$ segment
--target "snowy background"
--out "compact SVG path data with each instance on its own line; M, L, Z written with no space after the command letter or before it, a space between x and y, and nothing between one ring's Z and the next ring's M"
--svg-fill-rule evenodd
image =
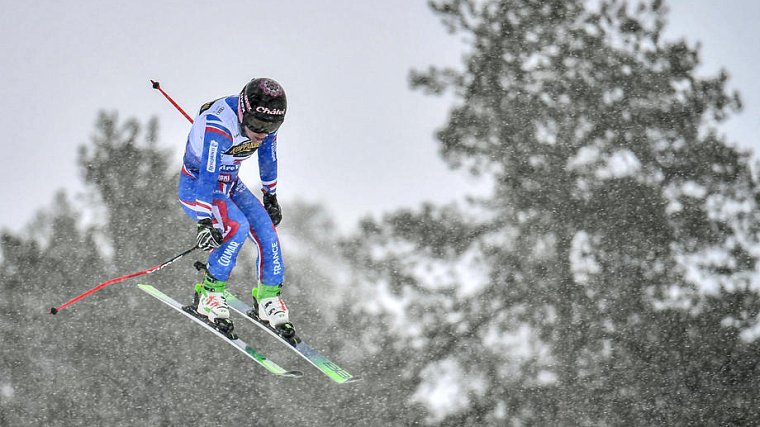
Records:
M693 419L710 421L715 414L699 412L723 395L727 411L759 407L756 396L741 393L753 387L751 358L760 326L754 292L758 282L751 243L756 205L713 195L714 188L692 182L664 190L668 198L707 199L710 228L746 233L696 251L686 236L671 264L652 263L650 274L674 273L646 290L656 308L626 317L644 349L613 347L615 328L602 320L600 328L560 325L549 334L557 313L540 305L506 305L535 271L552 272L553 240L543 235L516 261L498 250L523 245L509 223L465 207L464 214L430 206L464 201L466 195L491 196L492 176L475 177L450 170L441 158L435 132L445 126L455 96L432 97L410 89L410 70L460 66L466 47L459 35L450 35L424 1L361 2L342 0L322 5L312 2L248 2L202 3L137 1L111 5L88 1L4 2L0 23L0 94L12 108L0 118L5 167L0 172L5 208L0 213L4 286L0 306L12 316L0 326L4 347L0 372L0 425L24 420L30 424L91 424L131 424L124 414L145 414L147 424L180 424L195 420L305 425L314 420L330 425L479 424L527 423L554 420L531 404L551 401L546 413L571 414L574 394L553 385L566 383L551 341L581 330L601 340L588 353L628 365L632 379L603 363L578 366L585 392L600 399L574 414L578 420L604 420L616 425L617 409L636 402L640 426L680 419L674 401ZM286 210L281 232L289 268L287 295L305 337L347 369L367 379L352 388L336 388L263 335L254 336L258 348L286 367L305 371L308 377L297 383L273 380L246 359L144 296L115 286L52 320L42 311L108 278L148 267L183 249L191 230L177 206L157 203L173 199L174 182L124 169L115 187L83 184L78 147L85 145L94 167L137 161L122 147L92 148L102 110L118 124L134 117L141 125L157 117L159 149L168 150L166 176L176 173L189 124L148 82L153 78L191 114L206 101L235 93L254 76L270 76L282 83L289 96L289 116L280 133L278 192ZM745 109L717 127L730 145L755 152L760 146L759 28L760 2L670 1L666 37L701 43L699 77L728 71L727 89L740 91ZM626 298L627 286L610 286L597 276L607 272L625 281L614 262L596 253L604 240L582 229L568 241L572 280L602 305ZM566 167L582 172L603 163L591 176L605 182L641 174L643 165L630 149L607 153L589 146L580 149ZM173 296L185 295L192 279L191 260L184 260L150 280ZM666 393L640 396L634 386L609 393L605 385L661 379ZM239 294L254 274L252 260L245 258L233 276ZM138 211L119 217L119 203L136 207L152 190L150 216ZM563 298L537 285L525 295L540 302ZM84 191L112 191L125 197L111 201L88 197ZM638 334L640 317L670 326ZM218 392L223 397L209 409L197 403L201 396ZM250 165L241 172L246 182L258 182L256 167ZM660 236L653 230L641 240L655 247ZM481 311L491 322L481 329L474 321ZM675 216L685 207L673 202L664 211ZM690 351L703 339L711 343L703 353ZM639 358L640 353L664 355L667 360ZM476 226L491 219L503 229ZM130 184L163 183L135 190Z

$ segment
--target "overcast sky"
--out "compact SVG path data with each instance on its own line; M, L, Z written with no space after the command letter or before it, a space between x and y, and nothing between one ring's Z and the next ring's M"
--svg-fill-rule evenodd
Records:
M279 137L280 174L278 192L281 202L296 198L323 203L345 230L367 213L376 215L400 206L416 206L422 201L447 202L470 191L484 192L484 184L459 172L451 172L439 158L433 132L444 124L451 100L425 96L408 88L408 71L434 65L458 66L463 49L458 36L449 35L423 0L355 0L266 2L262 1L197 2L136 0L127 2L74 1L0 1L0 98L8 108L0 118L2 155L0 228L19 232L39 209L51 207L53 194L63 187L71 196L83 191L76 163L77 147L90 141L98 110L118 111L121 119L135 117L144 122L154 115L160 119L160 144L173 149L178 169L189 125L148 83L154 78L187 110L193 112L205 101L237 93L251 77L270 76L282 83L288 93L289 113ZM668 38L684 37L702 43L703 73L714 73L723 66L731 73L730 88L741 91L746 109L722 127L729 139L743 147L760 148L760 87L758 83L760 50L760 2L751 0L672 0ZM241 175L251 188L258 185L256 162L244 162Z

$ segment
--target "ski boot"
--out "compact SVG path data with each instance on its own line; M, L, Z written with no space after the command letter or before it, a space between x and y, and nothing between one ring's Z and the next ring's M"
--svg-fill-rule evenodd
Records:
M195 284L194 305L196 313L201 316L206 317L209 323L213 325L223 334L231 339L236 339L234 332L234 326L230 318L229 308L223 294L226 282L215 279L210 273L206 272L204 276L203 283Z
M267 323L273 328L282 336L289 339L295 336L295 328L289 320L289 311L283 300L280 297L282 285L271 286L265 285L260 283L258 287L252 290L252 294L254 301L250 315L259 318L262 322Z

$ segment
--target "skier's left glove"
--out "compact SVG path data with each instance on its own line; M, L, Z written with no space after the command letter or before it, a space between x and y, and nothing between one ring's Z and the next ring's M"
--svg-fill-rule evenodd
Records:
M271 219L274 226L276 226L280 223L282 219L282 215L280 206L277 200L276 194L264 193L263 196L263 204L267 212Z
M197 237L196 239L197 247L205 251L209 251L218 247L223 243L223 236L219 229L213 227L211 219L205 218L197 222Z

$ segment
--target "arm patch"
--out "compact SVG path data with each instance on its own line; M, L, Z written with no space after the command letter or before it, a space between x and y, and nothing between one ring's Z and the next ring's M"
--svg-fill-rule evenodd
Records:
M206 168L206 171L212 173L216 172L216 164L217 160L216 160L218 149L218 144L216 140L212 140L209 144L209 151Z

